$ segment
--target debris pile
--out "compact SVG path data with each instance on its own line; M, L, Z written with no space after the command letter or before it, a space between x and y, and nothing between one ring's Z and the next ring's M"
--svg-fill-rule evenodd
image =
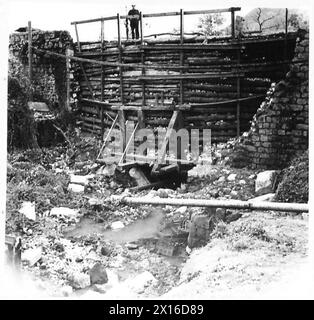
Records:
M289 167L283 170L281 177L281 181L278 186L276 194L276 200L284 202L292 202L307 203L309 195L309 165L308 150L298 157L297 157L291 162Z

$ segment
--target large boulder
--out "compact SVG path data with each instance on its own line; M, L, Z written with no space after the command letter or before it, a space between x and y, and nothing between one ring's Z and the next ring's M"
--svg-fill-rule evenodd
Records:
M263 195L269 193L273 193L273 192L275 188L276 180L278 175L278 171L274 170L268 170L266 171L260 172L257 176L255 183L255 193L258 195Z
M101 263L97 263L91 268L89 273L90 275L90 280L91 284L104 284L108 282L108 276L105 268Z

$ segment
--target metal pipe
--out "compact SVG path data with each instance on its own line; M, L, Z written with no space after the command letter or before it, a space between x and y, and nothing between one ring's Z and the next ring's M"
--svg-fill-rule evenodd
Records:
M185 206L202 207L213 207L228 208L239 209L262 210L284 211L289 212L308 212L309 208L308 204L304 203L283 203L277 202L255 201L225 200L218 200L196 199L183 199L165 198L147 198L143 197L137 198L129 197L113 196L107 200L109 201L114 200L126 204L135 204L158 205Z

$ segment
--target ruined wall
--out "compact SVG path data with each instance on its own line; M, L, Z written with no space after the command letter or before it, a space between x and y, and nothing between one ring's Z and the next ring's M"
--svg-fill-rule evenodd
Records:
M266 98L257 111L254 117L249 131L244 133L236 143L233 150L232 161L234 166L242 167L249 165L254 168L281 168L285 166L294 155L308 149L308 109L309 105L308 100L309 67L309 32L305 30L300 30L296 45L294 59L284 80L272 85L267 94Z
M33 50L33 80L32 84L33 88L33 101L39 101L46 102L50 109L59 111L65 109L66 99L66 60L61 58L46 55L35 50ZM73 45L73 41L70 35L67 31L48 31L34 30L32 36L32 41L35 48L52 51L58 53L65 54L67 49L72 49ZM22 63L24 70L24 74L28 73L28 32L18 32L10 35L9 44L10 56L15 58L10 60L18 59ZM72 91L75 92L75 82L72 85ZM72 103L76 103L75 102L72 98Z

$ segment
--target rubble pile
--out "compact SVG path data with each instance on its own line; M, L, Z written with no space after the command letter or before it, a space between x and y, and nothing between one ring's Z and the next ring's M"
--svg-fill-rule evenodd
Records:
M309 165L308 150L306 152L292 160L289 167L283 170L283 172L281 176L281 180L279 184L277 189L276 196L277 201L288 202L294 202L307 203L309 196Z

